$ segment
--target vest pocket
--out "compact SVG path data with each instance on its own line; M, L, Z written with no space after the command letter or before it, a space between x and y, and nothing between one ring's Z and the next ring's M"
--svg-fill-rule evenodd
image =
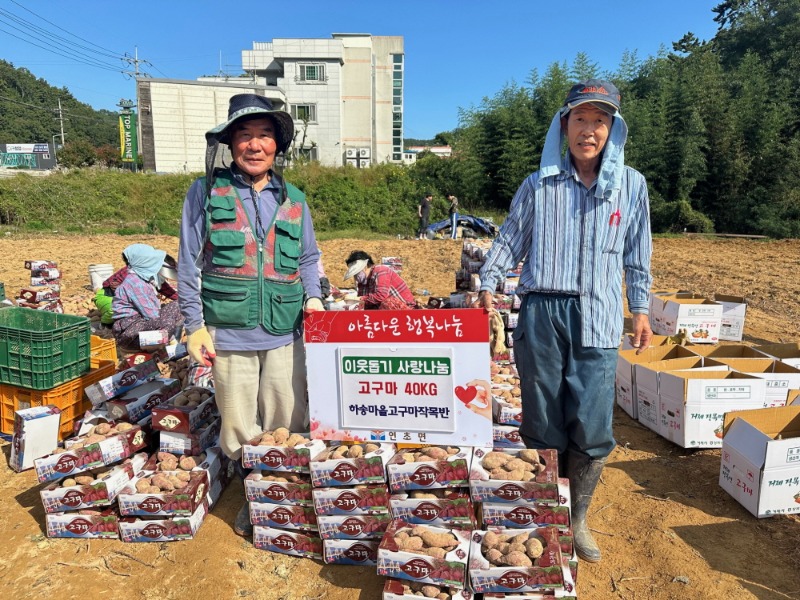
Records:
M234 197L228 196L214 196L209 199L210 217L212 222L227 222L236 220L236 201Z
M223 267L242 267L245 262L245 233L241 231L227 230L211 230L209 239L214 248L212 252L212 264Z
M210 287L204 280L201 296L203 305L205 322L209 325L223 327L245 327L249 324L250 300L251 295L249 289L232 284L224 289ZM215 282L218 286L222 282Z
M293 274L297 272L299 268L299 260L301 252L300 242L301 230L300 225L284 221L275 221L275 228L276 233L275 240L275 271L282 274Z
M301 285L293 285L287 289L273 288L265 290L268 295L268 321L269 325L268 330L275 335L284 335L290 333L299 326L302 314L304 291Z

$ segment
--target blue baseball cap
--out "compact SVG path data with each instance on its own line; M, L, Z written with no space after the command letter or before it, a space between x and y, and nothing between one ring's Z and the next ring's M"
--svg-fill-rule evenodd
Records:
M613 114L619 111L620 107L620 94L618 88L612 83L606 80L594 79L590 79L575 84L570 90L566 98L562 111L565 114L579 105L586 103L590 103L598 105L597 107Z

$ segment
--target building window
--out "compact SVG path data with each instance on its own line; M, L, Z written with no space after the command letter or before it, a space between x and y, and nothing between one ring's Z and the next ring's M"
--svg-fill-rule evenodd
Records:
M297 65L298 73L296 80L300 82L313 83L324 83L327 79L325 73L325 64L315 64L301 63Z
M294 120L299 121L317 122L317 115L316 104L294 104L291 108L291 114Z
M398 106L402 104L402 96L394 96L393 101L393 105Z
M397 153L393 153L392 158L392 160L398 161L401 160L401 154Z
M396 80L402 80L402 71L394 71L393 74L393 79Z
M393 82L393 87L396 88L402 88L402 80L395 79Z
M398 64L402 64L403 62L403 55L401 54L393 54L393 63Z
M395 125L395 126L399 126L402 122L402 113L393 113L393 121Z
M318 160L318 148L315 146L307 148L296 148L292 151L295 158L307 160L314 161Z

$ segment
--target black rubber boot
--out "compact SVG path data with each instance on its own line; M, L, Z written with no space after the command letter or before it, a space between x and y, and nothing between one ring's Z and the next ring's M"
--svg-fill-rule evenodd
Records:
M570 487L572 507L572 525L576 552L579 558L592 563L599 562L601 558L601 551L593 538L586 521L587 512L607 458L595 459L574 450L568 450L564 455L566 466L565 471L570 482Z
M245 537L253 536L253 527L250 521L249 507L248 502L245 502L236 517L234 525L234 530L236 534Z

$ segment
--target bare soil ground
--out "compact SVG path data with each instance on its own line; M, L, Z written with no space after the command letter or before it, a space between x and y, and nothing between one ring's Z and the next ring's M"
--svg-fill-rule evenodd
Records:
M598 565L580 565L578 591L581 600L670 600L674 599L771 600L800 599L800 517L754 518L718 487L719 451L683 451L618 411L614 424L619 445L611 457L590 511L590 525L595 529L605 557ZM380 598L382 580L372 568L327 566L319 562L263 552L233 533L231 523L244 498L241 482L235 478L193 541L167 544L125 544L119 541L81 541L44 538L39 488L31 471L16 475L7 466L9 444L4 444L0 467L0 597L66 599L124 593L125 597L150 599L235 597L282 600L370 600ZM656 288L682 288L705 294L716 292L747 296L751 300L746 325L746 343L799 341L800 241L773 242L687 238L656 240L653 267ZM0 278L9 294L26 284L25 259L54 259L63 267L68 311L81 314L89 297L87 265L107 261L121 267L120 252L127 244L141 240L176 253L177 239L166 237L136 239L113 236L83 237L8 237L0 240ZM359 247L377 256L401 256L404 261L404 275L412 290L428 289L432 295L449 295L459 260L460 242L403 240L382 242L339 240L322 243L326 268L333 283L340 285L346 255Z

